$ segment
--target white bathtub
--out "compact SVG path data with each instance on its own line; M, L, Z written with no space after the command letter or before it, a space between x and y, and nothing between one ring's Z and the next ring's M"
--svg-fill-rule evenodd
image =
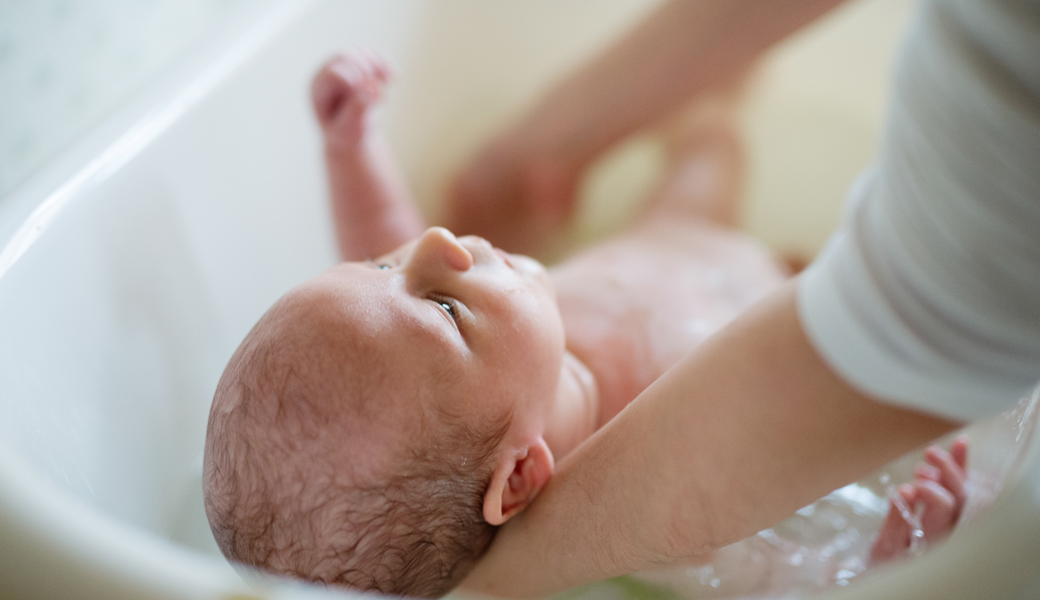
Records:
M228 357L264 309L287 288L331 265L335 259L317 134L305 94L310 74L331 51L356 44L372 45L395 59L403 72L385 123L417 190L431 198L450 166L485 132L508 117L539 82L578 58L653 1L512 4L479 2L269 0L250 7L222 36L210 40L103 124L0 203L0 597L81 599L295 597L322 592L257 584L247 585L216 551L201 507L201 448L212 390ZM1006 489L991 508L958 530L948 543L919 559L822 597L835 598L1040 597L1040 436L1025 435L1016 448L1022 458L1006 477ZM443 67L460 40L443 32L463 29L489 50L454 70ZM869 130L855 108L838 108L850 130ZM501 31L537 32L536 42L502 39ZM752 134L769 138L768 126Z

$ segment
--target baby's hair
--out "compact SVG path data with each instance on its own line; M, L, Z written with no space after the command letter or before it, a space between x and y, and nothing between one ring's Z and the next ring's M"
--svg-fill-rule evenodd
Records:
M380 409L379 380L357 365L361 348L327 343L332 333L319 323L313 327L266 325L263 318L229 363L216 392L207 433L204 476L206 510L217 543L227 559L291 577L387 593L435 598L447 593L461 581L490 544L497 529L482 518L483 499L492 474L494 452L511 423L508 413L478 429L440 408L421 418L420 433L395 452L394 469L367 469L354 460L349 431L363 425L368 411Z

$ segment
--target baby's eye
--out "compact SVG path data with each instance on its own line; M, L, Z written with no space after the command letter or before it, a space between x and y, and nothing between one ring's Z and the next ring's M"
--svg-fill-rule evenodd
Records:
M377 268L380 270L388 270L391 268L390 265L384 264L377 264Z
M458 309L454 301L450 299L438 299L437 302L452 318L457 320L458 316Z

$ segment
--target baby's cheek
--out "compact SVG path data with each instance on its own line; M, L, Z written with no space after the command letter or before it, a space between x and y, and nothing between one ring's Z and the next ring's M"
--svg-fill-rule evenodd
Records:
M497 318L498 332L496 337L497 352L501 358L502 368L513 373L525 387L530 388L541 382L554 386L561 367L565 344L565 338L562 320L554 299L533 289L526 288L505 290L501 293Z
M555 306L549 307L533 303L530 309L515 316L512 329L517 333L516 343L522 348L527 359L537 360L557 354L561 355L565 342L562 320Z
M539 383L546 388L539 391L545 393L554 393L562 366L565 344L562 327L556 327L549 323L543 325L537 336L532 337L530 350L526 353L526 357L529 362L528 371L531 375L537 374Z

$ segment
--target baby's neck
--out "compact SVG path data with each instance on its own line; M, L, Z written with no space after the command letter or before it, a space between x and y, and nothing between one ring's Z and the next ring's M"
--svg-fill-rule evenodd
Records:
M568 351L565 355L555 404L546 429L545 438L557 461L574 449L595 431L599 415L599 393L596 381L590 369L576 357Z

